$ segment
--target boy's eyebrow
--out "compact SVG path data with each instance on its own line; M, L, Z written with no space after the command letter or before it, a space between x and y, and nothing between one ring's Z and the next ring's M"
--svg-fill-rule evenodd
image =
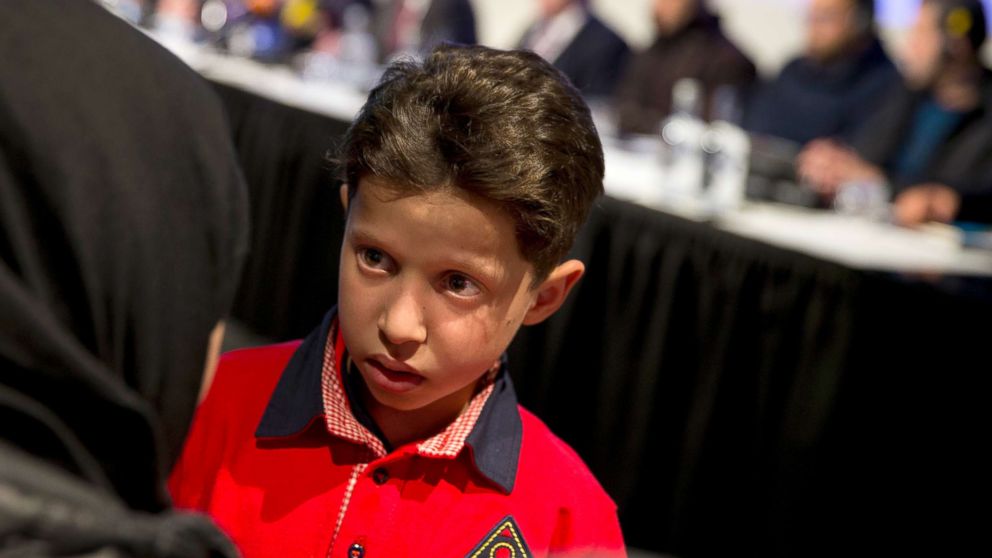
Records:
M345 237L350 237L355 240L374 243L380 243L381 241L370 231L365 230L359 226L347 226L345 232Z

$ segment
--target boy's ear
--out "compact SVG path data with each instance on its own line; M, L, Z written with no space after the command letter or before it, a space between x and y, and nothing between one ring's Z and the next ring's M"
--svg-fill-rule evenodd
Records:
M564 262L556 267L542 283L535 288L537 294L523 321L523 325L533 325L541 322L550 316L561 307L570 291L584 274L585 267L581 261L572 259Z
M345 182L340 187L339 192L341 203L345 213L347 213L349 202L348 190L348 186Z

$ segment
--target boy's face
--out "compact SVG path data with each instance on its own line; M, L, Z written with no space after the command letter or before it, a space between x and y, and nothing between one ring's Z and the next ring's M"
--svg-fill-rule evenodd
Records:
M549 297L545 282L533 289L534 267L519 254L513 221L492 203L464 193L439 192L398 197L378 179L363 179L350 204L340 263L339 317L344 341L373 398L373 403L400 411L433 410L440 414L457 413L471 396L480 377L496 363L522 323L536 323L555 310L543 314ZM582 271L580 267L560 294L562 299Z

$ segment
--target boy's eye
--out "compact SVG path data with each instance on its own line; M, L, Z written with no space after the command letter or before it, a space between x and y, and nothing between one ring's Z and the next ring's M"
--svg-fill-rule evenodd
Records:
M453 273L445 277L444 282L444 287L449 291L459 296L466 297L475 296L481 292L479 286L471 279L461 274Z
M372 248L362 248L358 250L359 259L363 265L371 269L388 271L392 267L390 257L380 250Z

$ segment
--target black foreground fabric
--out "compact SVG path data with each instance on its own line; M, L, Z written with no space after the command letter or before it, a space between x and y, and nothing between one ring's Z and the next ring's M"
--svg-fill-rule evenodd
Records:
M333 181L333 166L326 158L336 154L337 143L348 127L348 123L282 105L224 85L214 84L227 109L236 148L248 182L252 229L251 246L232 314L260 334L279 339L302 339L320 323L323 316L337 301L337 272L344 217L338 190Z
M710 227L608 198L601 201L573 250L588 266L587 274L560 313L543 325L523 330L511 348L510 362L520 399L581 454L618 504L628 545L685 556L809 556L951 548L979 535L980 515L971 510L988 496L989 459L983 456L991 422L988 403L992 317L989 281L911 277L861 272L724 233ZM236 314L256 330L284 340L306 334L335 299L342 213L322 155L345 125L221 87L231 111L235 135L253 196L255 238L251 263L244 276Z
M70 0L36 0L3 6L0 21L0 440L0 548L7 549L6 535L56 537L58 532L26 533L33 520L7 517L10 510L65 517L72 505L90 506L68 493L42 496L37 491L74 482L108 502L83 512L96 524L101 511L112 507L156 513L169 506L164 480L181 448L194 409L206 359L209 333L229 309L247 242L247 198L221 105L203 80L170 53L93 2ZM37 486L29 487L18 479L36 468L15 465L13 451L21 454L20 462L37 460ZM63 503L16 506L15 492L30 502L66 498ZM42 468L67 476L58 481Z

